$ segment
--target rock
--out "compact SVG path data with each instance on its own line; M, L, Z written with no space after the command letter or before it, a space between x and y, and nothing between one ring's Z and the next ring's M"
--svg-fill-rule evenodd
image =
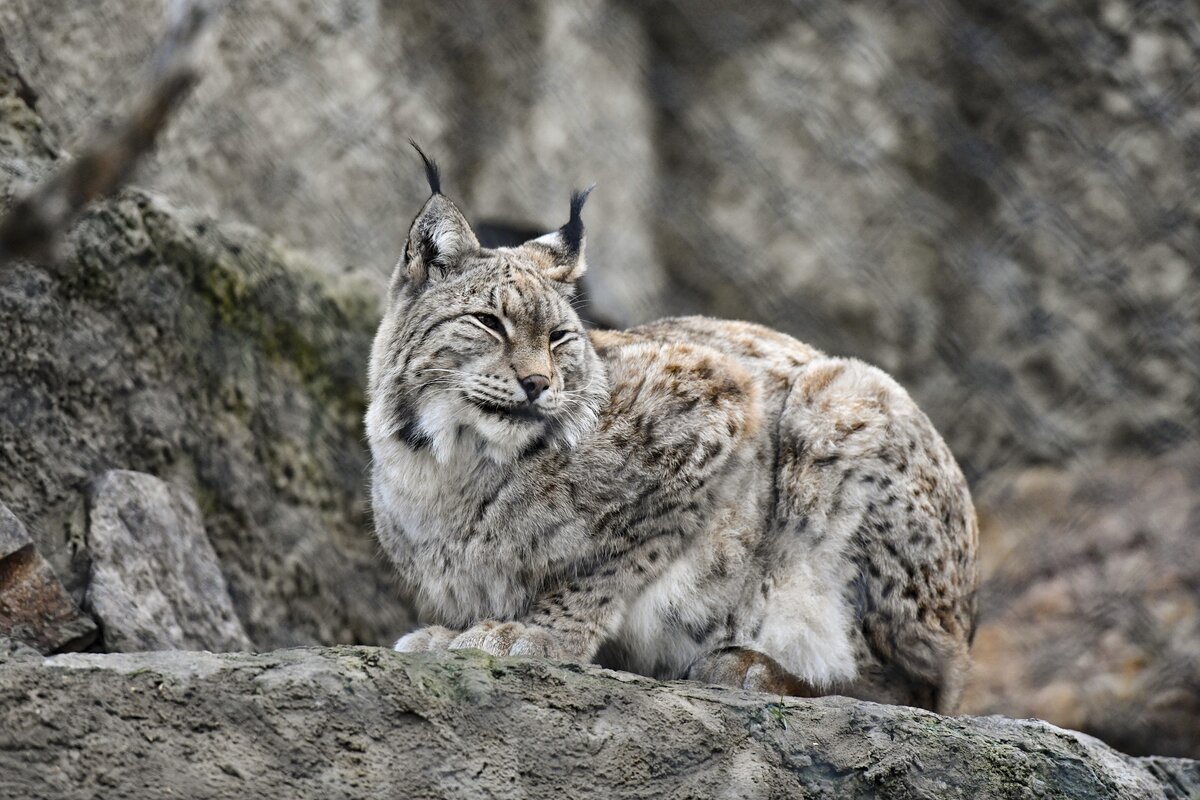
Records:
M1194 449L1154 459L1129 458L1067 470L1043 468L1023 472L980 495L982 589L979 602L980 623L973 649L975 665L963 708L970 712L1034 716L1091 733L1125 752L1200 757L1200 594L1200 560L1197 556L1197 532L1200 528L1200 450Z
M28 661L41 660L42 656L37 651L20 641L0 634L0 664L19 661Z
M96 635L96 624L79 610L50 566L37 550L23 524L4 504L0 502L0 639L5 645L0 649L15 657L20 649L34 648L43 653L82 649L91 644ZM0 659L7 657L0 652Z
M85 603L102 624L105 649L110 652L180 649L221 651L250 649L250 642L234 611L216 555L203 528L199 510L190 495L146 474L112 470L99 479L91 491L88 504L87 550L92 561Z
M0 269L0 497L27 525L35 545L80 603L87 583L87 559L77 557L84 542L74 518L88 483L115 467L153 474L196 498L237 614L250 638L259 648L305 643L390 642L410 626L410 617L396 596L392 576L370 536L365 492L367 457L361 430L366 355L378 316L378 294L361 283L321 276L307 262L251 228L218 224L204 215L180 211L159 197L133 190L91 209L69 234L59 265L12 264ZM11 196L17 175L34 181L63 158L18 81L0 71L0 196Z
M16 516L4 505L0 503L0 560L6 559L31 545L31 540L24 526Z
M372 648L341 647L246 654L161 653L57 656L43 663L0 664L0 785L13 797L159 796L220 798L265 797L524 797L868 797L947 798L1055 797L1190 798L1200 789L1200 763L1180 759L1125 757L1093 738L1038 722L994 717L946 718L915 709L862 703L843 698L796 700L686 683L666 684L597 668L488 657L479 653L403 655Z

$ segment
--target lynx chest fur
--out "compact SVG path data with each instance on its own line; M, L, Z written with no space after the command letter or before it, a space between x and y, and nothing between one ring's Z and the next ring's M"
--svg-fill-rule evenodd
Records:
M857 361L830 357L761 326L701 318L666 320L624 332L586 332L569 302L585 266L581 212L586 193L573 197L569 222L559 230L515 248L483 249L458 209L441 193L435 166L426 162L433 194L413 223L372 353L367 427L373 458L373 502L378 536L427 626L400 638L399 650L478 648L500 655L529 655L600 663L664 678L689 678L799 695L832 692L951 711L961 691L974 622L976 522L965 480L944 443L901 387L881 371Z

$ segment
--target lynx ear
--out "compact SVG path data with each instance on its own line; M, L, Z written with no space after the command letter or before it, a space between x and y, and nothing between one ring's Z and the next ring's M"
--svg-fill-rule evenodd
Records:
M439 168L414 142L409 141L422 159L432 195L412 223L402 260L393 283L395 288L403 279L419 288L429 280L438 280L459 270L465 258L479 251L480 245L467 220L451 201L441 193Z
M551 257L550 265L545 272L550 279L567 284L574 284L586 271L586 263L584 254L585 234L581 213L584 205L595 184L572 194L570 206L570 216L568 222L556 231L532 240L526 244L548 251Z

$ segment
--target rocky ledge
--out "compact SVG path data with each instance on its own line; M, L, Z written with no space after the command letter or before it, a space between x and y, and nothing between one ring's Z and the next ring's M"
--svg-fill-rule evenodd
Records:
M663 683L602 669L463 653L450 656L401 655L374 647L288 649L259 655L175 652L41 657L19 648L0 658L0 796L7 797L430 797L901 797L905 798L1048 797L1195 798L1200 791L1200 761L1124 756L1093 738L1036 721L991 717L948 718L918 710L833 698L798 700L686 683Z

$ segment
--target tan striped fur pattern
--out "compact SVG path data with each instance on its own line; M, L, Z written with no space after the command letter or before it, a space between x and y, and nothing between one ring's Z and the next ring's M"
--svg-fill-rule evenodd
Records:
M757 325L695 317L662 321L623 332L585 331L570 302L584 267L580 197L563 229L517 248L485 250L431 175L435 192L414 222L372 353L367 431L373 456L373 504L378 537L427 626L401 638L397 650L479 648L494 653L601 663L662 678L684 677L796 695L834 693L953 711L961 691L974 622L976 520L966 482L947 447L904 390L882 371L856 360L829 357L789 337Z

